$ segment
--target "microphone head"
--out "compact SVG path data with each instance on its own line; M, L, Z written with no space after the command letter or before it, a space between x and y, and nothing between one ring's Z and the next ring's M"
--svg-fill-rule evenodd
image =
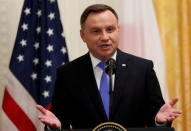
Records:
M107 74L111 75L116 73L116 61L114 59L110 58L106 61L106 69L105 70Z

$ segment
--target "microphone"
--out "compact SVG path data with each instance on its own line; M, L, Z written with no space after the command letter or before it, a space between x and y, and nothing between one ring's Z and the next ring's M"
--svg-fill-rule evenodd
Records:
M113 85L111 84L113 84L112 80L113 82L112 75L116 73L116 61L114 59L110 58L106 61L106 66L105 71L109 76L109 91L110 101L109 105L110 103L109 107L110 105L110 110L109 114L111 114L108 116L111 116L112 112L112 108L113 98L113 90L112 89ZM108 118L111 119L110 117Z
M106 69L105 70L108 75L112 75L116 73L116 61L114 59L110 58L106 61Z

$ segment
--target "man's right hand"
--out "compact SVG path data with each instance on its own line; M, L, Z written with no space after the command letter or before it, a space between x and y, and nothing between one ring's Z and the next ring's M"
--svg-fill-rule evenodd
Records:
M41 122L45 124L52 129L61 129L61 123L57 117L50 111L45 109L45 108L40 105L37 105L36 107L43 115L42 116L38 116L38 118Z

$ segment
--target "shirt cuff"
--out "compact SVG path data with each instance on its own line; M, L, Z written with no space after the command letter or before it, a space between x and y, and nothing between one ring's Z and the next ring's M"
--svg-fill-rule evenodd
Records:
M46 126L48 130L52 130L52 128L47 125ZM63 128L60 127L59 129L55 129L57 130L61 130Z
M163 123L157 123L156 118L155 119L155 123L156 127L166 127L167 126L167 122Z

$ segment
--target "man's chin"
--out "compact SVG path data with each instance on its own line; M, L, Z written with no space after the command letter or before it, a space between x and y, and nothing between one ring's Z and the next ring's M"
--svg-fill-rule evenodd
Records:
M103 61L107 60L112 57L114 53L110 54L112 53L108 54L106 54L102 55L102 60L105 60Z

